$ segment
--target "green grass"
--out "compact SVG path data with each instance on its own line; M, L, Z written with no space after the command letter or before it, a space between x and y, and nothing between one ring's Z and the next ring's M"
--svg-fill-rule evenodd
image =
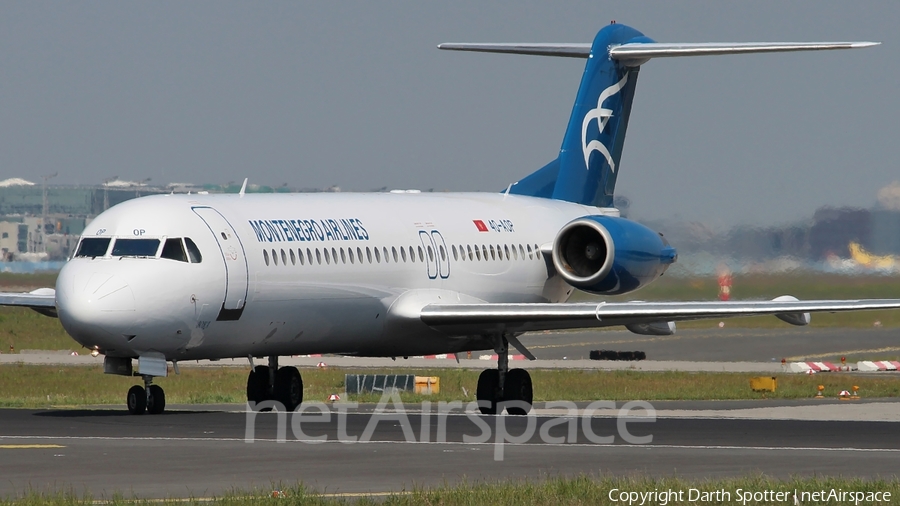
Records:
M57 279L58 273L54 272L41 272L33 274L29 274L9 273L5 272L0 274L0 291L29 291L36 288L47 287L54 287Z
M149 501L121 496L98 500L90 496L73 491L40 493L32 492L17 498L0 500L0 504L71 506L99 504L123 505L166 504L213 504L235 506L263 504L302 505L369 505L380 504L391 506L424 505L461 506L490 504L503 506L572 505L624 506L629 503L610 500L610 491L647 493L671 491L682 494L681 499L671 497L667 504L794 504L792 493L817 492L891 493L890 500L881 504L894 504L900 496L900 481L896 477L872 480L834 477L796 477L782 480L762 475L728 478L692 480L673 477L653 478L642 476L620 477L599 477L583 475L569 478L551 477L535 480L489 482L478 481L430 488L417 488L410 491L361 497L318 494L300 484L292 486L273 485L272 489L249 491L236 490L212 501L206 498ZM690 501L690 489L706 492L722 491L721 500ZM785 493L779 502L774 495L771 500L756 501L737 494L762 493ZM801 504L855 504L848 499L814 501L801 495ZM273 498L273 489L281 492L281 497ZM643 504L663 504L660 500L652 500ZM863 500L858 504L869 504L873 502ZM640 498L632 504L640 504Z
M52 350L82 350L83 347L66 334L58 319L45 316L29 309L13 307L0 307L0 353L8 353L11 347L16 352L27 349Z
M534 398L536 402L560 400L584 401L603 400L707 400L752 399L799 399L815 396L817 384L825 385L825 396L835 397L839 391L859 385L861 397L900 397L900 383L893 377L841 374L779 375L777 392L760 393L749 390L749 379L753 374L668 372L549 370L530 371L535 387ZM123 405L126 390L133 384L140 384L140 379L103 374L99 367L52 366L11 364L0 366L0 407L56 407L94 405ZM348 373L387 374L412 374L441 377L441 392L433 395L401 394L403 402L442 401L473 401L479 370L453 369L428 370L396 369L375 369L357 370L334 368L322 369L311 368L301 370L304 383L304 398L308 401L326 401L331 393L344 394L344 375ZM244 403L248 367L189 367L181 366L181 375L156 380L166 391L167 403ZM343 400L370 403L379 402L378 393L344 397Z

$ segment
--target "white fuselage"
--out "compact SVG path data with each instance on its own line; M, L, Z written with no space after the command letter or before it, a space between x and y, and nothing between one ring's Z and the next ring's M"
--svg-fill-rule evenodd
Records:
M75 255L61 270L57 284L57 306L62 325L79 343L112 356L134 357L149 352L161 353L169 360L322 353L399 356L460 351L490 346L482 336L455 336L436 332L418 321L418 310L430 303L477 302L563 302L573 289L550 274L543 253L563 225L580 216L595 214L617 215L617 211L537 198L488 193L375 193L371 194L270 194L166 195L145 197L119 204L95 218L81 240L111 238L109 249L86 256ZM190 238L203 257L199 262L173 258L168 247L173 239ZM117 253L114 244L121 239L139 239L157 250L136 255Z

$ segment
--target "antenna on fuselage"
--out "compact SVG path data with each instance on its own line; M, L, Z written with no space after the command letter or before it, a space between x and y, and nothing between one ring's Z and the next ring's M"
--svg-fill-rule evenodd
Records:
M245 178L243 182L242 186L239 192L239 196L242 197L244 196L247 186L248 182L248 178Z

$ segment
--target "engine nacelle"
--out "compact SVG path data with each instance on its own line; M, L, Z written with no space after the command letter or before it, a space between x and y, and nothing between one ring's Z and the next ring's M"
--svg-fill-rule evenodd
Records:
M565 225L558 233L553 244L552 257L555 268L561 277L572 286L591 293L610 295L631 292L656 279L677 259L677 253L660 234L638 223L622 218L598 215L579 218Z

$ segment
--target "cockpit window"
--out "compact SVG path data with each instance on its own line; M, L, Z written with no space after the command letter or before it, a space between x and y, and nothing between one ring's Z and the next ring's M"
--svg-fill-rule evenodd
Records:
M168 238L163 247L161 255L162 258L170 259L182 262L186 262L188 261L180 238Z
M185 238L184 240L191 263L199 263L203 260L201 254L195 243L189 238Z
M111 240L110 238L83 238L75 255L77 257L101 257L105 255Z
M153 257L155 256L160 243L159 239L117 239L114 244L112 252L112 256L126 256Z

